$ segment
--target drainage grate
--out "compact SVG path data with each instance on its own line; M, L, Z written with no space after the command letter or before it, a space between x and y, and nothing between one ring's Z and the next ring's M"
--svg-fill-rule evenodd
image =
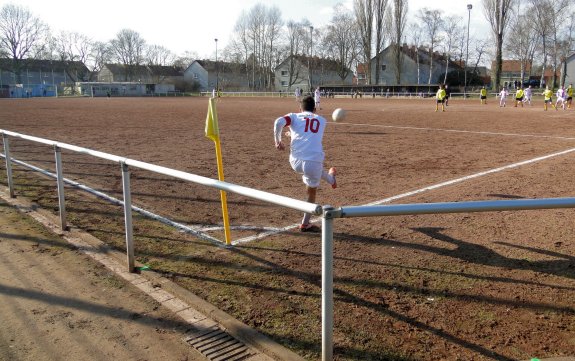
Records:
M185 341L200 352L210 360L215 361L237 361L246 359L254 354L247 346L234 338L226 332L222 330L217 325L195 332L187 337L186 337Z

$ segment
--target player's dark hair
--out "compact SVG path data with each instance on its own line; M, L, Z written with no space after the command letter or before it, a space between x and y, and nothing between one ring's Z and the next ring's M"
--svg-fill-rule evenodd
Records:
M302 110L312 112L315 110L315 101L313 97L309 95L307 96L306 96L302 99L301 104Z

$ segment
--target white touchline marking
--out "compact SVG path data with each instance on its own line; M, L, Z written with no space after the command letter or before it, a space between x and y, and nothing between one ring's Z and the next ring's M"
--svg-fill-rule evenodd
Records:
M563 155L570 153L575 152L575 148L570 149L531 159L515 163L489 170L462 177L433 185L416 190L368 203L362 206L369 206L378 205L391 202L403 198L411 196L428 191L463 182L472 179L495 173L515 168L540 161ZM300 225L298 223L274 230L260 233L256 235L239 239L231 242L235 245L249 242L296 228ZM317 222L321 220L321 218L314 218L312 222Z
M396 126L386 125L354 123L344 123L338 122L337 125L345 125L362 126L373 127L390 128L410 130L431 131L437 131L457 133L477 134L486 135L513 136L518 137L541 138L552 139L571 140L575 140L575 137L550 136L542 135L523 134L513 133L504 133L490 132L480 131L458 130L454 129L434 128L413 127L403 126Z
M391 201L410 196L427 191L466 181L472 179L491 174L514 168L544 160L558 156L564 155L575 151L575 147L567 150L539 157L524 161L481 172L467 176L444 182L409 192L387 198L366 204L363 206L371 206L391 202Z

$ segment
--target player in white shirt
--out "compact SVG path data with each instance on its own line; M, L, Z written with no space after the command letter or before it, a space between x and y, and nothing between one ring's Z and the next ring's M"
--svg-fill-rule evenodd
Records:
M294 91L296 100L298 102L302 101L301 100L301 89L298 87L296 87L295 92Z
M559 88L556 93L557 99L555 105L555 109L558 110L558 105L560 102L564 111L565 109L565 91L564 87L559 87Z
M282 140L282 131L284 127L289 127L291 136L290 153L289 159L292 169L302 175L303 182L306 186L307 194L307 201L314 204L321 178L331 185L334 190L337 186L336 179L336 169L332 167L327 172L323 169L324 153L322 143L324 131L327 123L326 119L321 116L314 113L316 105L314 99L310 96L305 96L301 101L301 113L289 113L282 117L276 119L274 125L274 136L276 149L280 150L284 150L285 146ZM311 214L305 213L299 228L301 232L319 232L320 228L310 223Z
M523 101L524 103L527 102L531 107L532 91L532 87L530 84L524 91L524 97Z
M500 92L499 94L500 98L500 107L505 107L506 105L506 99L508 95L507 89L503 87Z
M321 110L320 103L321 94L320 89L318 86L315 90L314 95L315 107L320 110Z

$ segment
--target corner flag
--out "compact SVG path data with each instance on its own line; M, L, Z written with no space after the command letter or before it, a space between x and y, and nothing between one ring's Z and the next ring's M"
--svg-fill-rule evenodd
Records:
M217 114L214 99L210 97L209 101L209 105L205 129L205 136L215 142L215 141L219 140L219 128Z
M205 136L215 142L218 174L218 181L224 181L224 177L222 157L219 133L219 130L215 99L210 97L209 102L208 112L206 120L205 132ZM226 191L220 190L223 219L224 226L225 240L227 245L231 245L231 240L229 219L227 207L227 200Z

